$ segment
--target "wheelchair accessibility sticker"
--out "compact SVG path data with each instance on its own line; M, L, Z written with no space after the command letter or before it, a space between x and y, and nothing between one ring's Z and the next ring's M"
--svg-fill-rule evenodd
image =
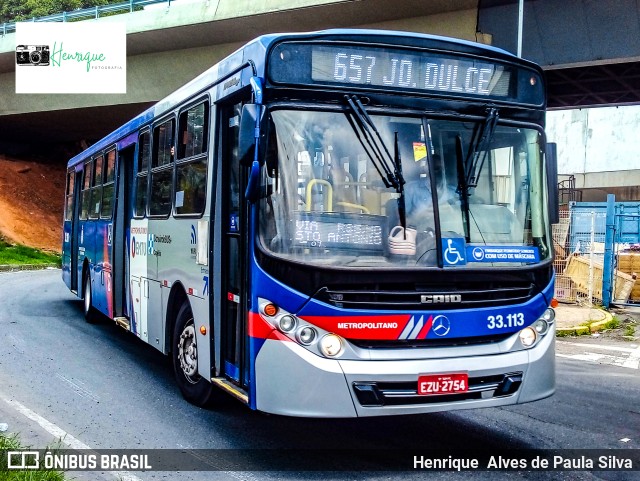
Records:
M444 266L454 266L465 265L467 261L466 257L465 240L464 238L442 238L442 250Z

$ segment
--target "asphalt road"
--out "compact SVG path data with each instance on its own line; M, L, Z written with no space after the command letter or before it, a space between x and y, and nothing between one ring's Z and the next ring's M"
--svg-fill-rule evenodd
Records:
M640 449L640 370L617 365L599 364L566 356L557 358L557 392L553 397L534 403L510 407L406 417L338 420L299 419L255 413L231 399L210 410L199 409L184 401L174 383L169 359L108 321L92 325L85 323L80 302L63 284L59 270L0 274L0 422L21 426L32 424L7 401L21 404L92 449L148 448L195 449L290 449L295 448L391 450L416 454L432 449L454 452L481 449L499 452L509 449ZM241 480L276 479L475 479L530 479L621 480L640 479L640 473L596 471L536 472L531 471L450 473L446 472L301 472L243 471L242 456L251 456L251 451L241 451L238 469L197 473L135 472L138 480L171 479Z

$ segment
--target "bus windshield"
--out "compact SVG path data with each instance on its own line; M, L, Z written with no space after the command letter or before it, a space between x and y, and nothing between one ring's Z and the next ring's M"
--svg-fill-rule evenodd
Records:
M420 117L368 114L380 135L368 135L351 113L302 110L272 109L272 133L265 177L267 195L260 203L260 243L267 253L285 259L317 265L343 267L470 267L522 265L540 262L550 256L543 171L543 136L537 129L504 125L499 122L487 129L487 120L434 119ZM402 189L385 179L400 157ZM480 143L475 139L486 133L487 138Z

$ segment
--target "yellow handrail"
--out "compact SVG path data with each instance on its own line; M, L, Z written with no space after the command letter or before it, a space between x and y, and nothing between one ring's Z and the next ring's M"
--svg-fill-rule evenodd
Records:
M369 209L363 205L340 201L336 203L337 205L361 210L363 211L363 213L369 214L371 213Z
M332 207L333 189L332 185L328 181L321 179L311 179L306 188L306 210L311 212L312 200L312 187L318 184L326 185L328 189L327 211L332 211Z

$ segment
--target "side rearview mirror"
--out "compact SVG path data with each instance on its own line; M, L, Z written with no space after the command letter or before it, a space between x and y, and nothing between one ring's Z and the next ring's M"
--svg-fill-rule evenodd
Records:
M545 157L546 161L546 165L548 193L548 203L549 220L550 224L557 224L559 221L559 197L558 180L557 147L557 143L548 143L546 147L546 153Z
M238 154L241 165L246 166L251 165L255 157L256 139L258 144L259 154L263 153L265 145L264 139L265 135L265 110L261 105L255 104L245 104L242 109L240 124L238 147ZM262 161L262 154L257 157Z

